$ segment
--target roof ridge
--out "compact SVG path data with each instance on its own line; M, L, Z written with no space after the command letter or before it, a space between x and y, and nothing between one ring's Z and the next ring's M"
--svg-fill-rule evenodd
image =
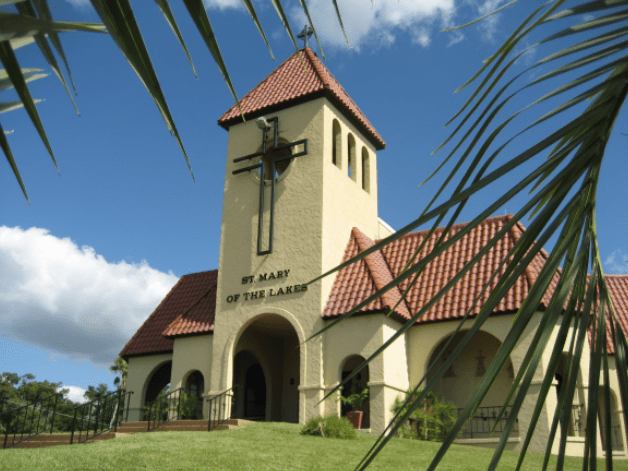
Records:
M378 249L363 258L367 266L368 271L375 284L377 290L382 289L394 279L391 269L382 251ZM411 318L410 311L405 300L402 296L398 286L395 286L380 296L389 309L393 309L397 304L396 313L407 319ZM359 253L363 252L375 245L374 241L360 231L357 227L352 227L352 236L356 238L358 246Z
M331 84L327 77L326 78L325 70L327 70L328 74L331 75L324 65L320 61L314 52L308 47L307 47L303 49L304 54L309 60L313 67L317 75L323 84L324 88L331 89ZM332 79L336 80L333 76L332 74Z

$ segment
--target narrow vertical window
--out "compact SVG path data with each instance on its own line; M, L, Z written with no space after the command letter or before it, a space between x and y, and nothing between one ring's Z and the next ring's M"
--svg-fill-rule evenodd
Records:
M369 154L366 148L362 146L362 189L369 193L370 193L370 173Z
M356 159L355 140L352 134L349 132L348 139L348 176L355 181L357 176L356 173Z
M333 138L332 149L332 161L337 167L341 168L341 130L338 122L335 118L333 121L333 130L332 134Z

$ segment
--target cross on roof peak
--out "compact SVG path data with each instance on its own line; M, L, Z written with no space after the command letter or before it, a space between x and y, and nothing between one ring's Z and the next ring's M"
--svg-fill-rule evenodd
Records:
M307 25L306 23L303 30L299 33L297 37L300 39L304 40L304 49L308 47L308 41L309 37L313 35L313 30L308 23Z

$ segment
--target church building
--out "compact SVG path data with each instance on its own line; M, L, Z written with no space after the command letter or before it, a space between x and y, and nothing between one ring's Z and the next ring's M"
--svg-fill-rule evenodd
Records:
M241 100L241 112L236 104L217 121L229 133L218 270L184 275L131 339L120 354L129 362L127 389L133 392L129 419L141 421L144 410L167 384L203 398L211 398L237 385L233 414L246 419L302 423L313 417L346 413L341 403L333 398L321 400L396 332L399 327L430 300L512 217L504 216L489 218L429 264L403 300L404 284L387 292L350 318L315 337L309 338L397 277L427 236L427 231L410 233L333 275L310 284L306 283L375 244L395 231L378 217L377 160L386 145L382 137L308 46L290 57ZM391 419L393 403L422 378L430 364L453 334L452 351L468 326L456 333L459 322L479 295L484 302L491 292L481 290L499 264L526 229L517 222L504 238L409 330L352 379L359 391L368 386L363 427L379 435ZM548 256L544 251L533 261L476 336L438 384L436 391L459 408L465 405L504 339L519 308ZM533 325L519 343L478 411L457 442L493 447L500 437L484 427L502 406L534 335ZM580 456L584 449L584 419L587 400L588 366L581 364L566 453ZM520 413L517 426L508 439L508 449L519 449L525 437L551 351L546 353ZM626 443L618 385L612 376L610 387L614 453L625 457ZM556 394L549 395L529 451L544 452L556 403ZM628 314L628 277L608 276L618 311ZM435 232L418 257L428 254L441 232ZM548 304L549 296L539 307L540 312ZM453 236L463 224L450 229ZM628 315L623 326L628 332ZM559 374L554 387L560 388Z

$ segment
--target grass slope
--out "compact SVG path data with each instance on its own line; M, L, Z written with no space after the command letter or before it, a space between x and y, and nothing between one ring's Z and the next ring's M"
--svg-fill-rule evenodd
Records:
M234 430L209 433L195 432L165 432L137 434L87 445L58 446L49 448L0 450L0 469L37 471L132 470L253 470L353 470L376 439L372 435L360 434L357 440L339 440L299 435L300 425L280 423L253 423ZM425 470L440 445L435 443L396 439L391 442L369 468L373 470ZM438 469L478 471L486 469L493 451L466 446L453 445ZM499 470L513 470L519 454L505 451ZM529 454L523 464L526 471L541 469L542 455ZM565 470L581 470L582 459L567 458ZM616 462L613 469L628 470L628 461ZM605 469L601 461L597 469ZM554 460L549 469L554 469Z

